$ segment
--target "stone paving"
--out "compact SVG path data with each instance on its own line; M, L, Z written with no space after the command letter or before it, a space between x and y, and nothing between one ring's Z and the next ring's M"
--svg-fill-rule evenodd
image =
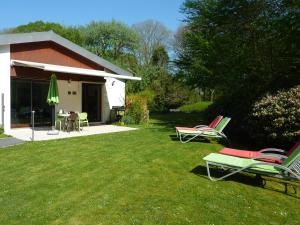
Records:
M136 128L132 128L123 126L107 125L98 125L100 126L96 126L84 127L82 131L75 131L67 132L61 131L56 135L49 135L48 133L50 129L51 128L36 128L34 132L34 141L37 141L50 140L68 138L75 137L92 135L109 133L120 132L136 130ZM32 139L32 129L30 128L19 128L15 129L12 129L9 133L9 134L17 139L25 141L31 141Z
M18 145L24 143L24 141L13 137L6 137L4 138L0 138L0 148L3 148L11 146Z

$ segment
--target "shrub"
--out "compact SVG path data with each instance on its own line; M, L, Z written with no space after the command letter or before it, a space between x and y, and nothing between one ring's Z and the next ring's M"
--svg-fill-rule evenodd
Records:
M268 94L260 100L255 103L253 109L252 113L250 116L250 125L252 125L251 133L253 137L265 142L268 141L272 143L276 142L277 143L285 144L297 141L300 137L300 86L297 86L288 90L280 91L273 95Z
M141 93L128 95L126 99L125 114L121 121L125 123L126 124L139 124L148 123L149 119L149 117L148 102L151 101L151 95L146 93L147 92L143 92Z

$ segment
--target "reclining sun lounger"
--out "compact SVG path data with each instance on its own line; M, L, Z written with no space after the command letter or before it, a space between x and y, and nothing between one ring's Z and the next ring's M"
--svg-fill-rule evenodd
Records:
M299 141L295 143L289 151L281 150L283 149L271 148L266 148L259 151L255 151L243 150L228 148L223 148L219 153L227 155L229 155L244 158L255 158L261 156L261 155L266 153L279 154L287 157L291 155L296 148L300 145L300 139ZM278 158L274 158L270 157L268 158L260 158L257 160L268 162L281 164L282 162L282 160Z
M247 172L256 174L260 174L268 176L291 180L289 179L300 181L300 146L298 146L289 157L284 159L279 157L281 155L267 154L261 154L260 158L277 157L284 161L281 165L274 163L264 162L253 159L242 158L221 154L216 153L212 153L203 158L206 162L208 177L213 181L218 181L240 172ZM214 166L223 169L229 169L230 173L218 178L211 177L210 166Z
M224 129L227 125L231 119L231 118L226 117L222 119L214 129L213 128L209 128L207 127L202 129L194 130L180 129L176 129L177 137L179 137L180 141L183 143L189 142L190 141L198 137L204 137L219 138L223 138L227 139L226 135L223 132Z
M178 130L188 130L195 131L207 128L211 128L214 129L220 122L222 120L223 116L220 115L218 116L208 125L198 125L194 127L175 127L177 131Z

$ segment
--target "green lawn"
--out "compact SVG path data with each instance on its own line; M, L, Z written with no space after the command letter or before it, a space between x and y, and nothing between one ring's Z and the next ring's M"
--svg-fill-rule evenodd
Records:
M174 138L174 124L183 125L188 120L190 124L202 122L198 115L191 114L187 115L177 113L156 116L151 125L135 131L51 141L29 143L5 149L0 151L0 224L20 224L24 225L65 224L105 224L222 224L299 224L300 196L293 194L291 189L285 195L283 184L268 180L265 188L261 187L252 176L245 174L236 176L226 181L212 182L207 177L202 157L211 152L215 152L221 149L221 145L214 142L195 142L183 144Z
M4 138L8 136L3 133L3 129L0 128L0 138Z
M0 138L4 138L8 136L2 133L0 133Z
M199 102L191 104L184 105L178 108L180 111L181 112L189 113L194 112L200 112L206 109L207 109L208 106L212 104L212 102L208 101L201 101L203 102Z

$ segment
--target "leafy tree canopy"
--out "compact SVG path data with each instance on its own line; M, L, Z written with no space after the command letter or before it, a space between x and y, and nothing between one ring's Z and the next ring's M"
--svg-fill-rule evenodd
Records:
M89 24L82 29L84 34L85 44L86 47L95 53L100 56L113 58L114 59L118 58L121 55L129 53L133 53L137 49L139 41L139 35L132 29L125 24L118 22L114 20L110 22L98 22L94 21Z
M51 30L60 35L75 43L79 45L83 45L83 38L78 28L76 27L69 26L69 27L64 26L58 23L45 22L41 21L37 21L35 22L29 23L25 25L21 25L6 31L8 33L21 33L36 32L40 32L49 31Z

